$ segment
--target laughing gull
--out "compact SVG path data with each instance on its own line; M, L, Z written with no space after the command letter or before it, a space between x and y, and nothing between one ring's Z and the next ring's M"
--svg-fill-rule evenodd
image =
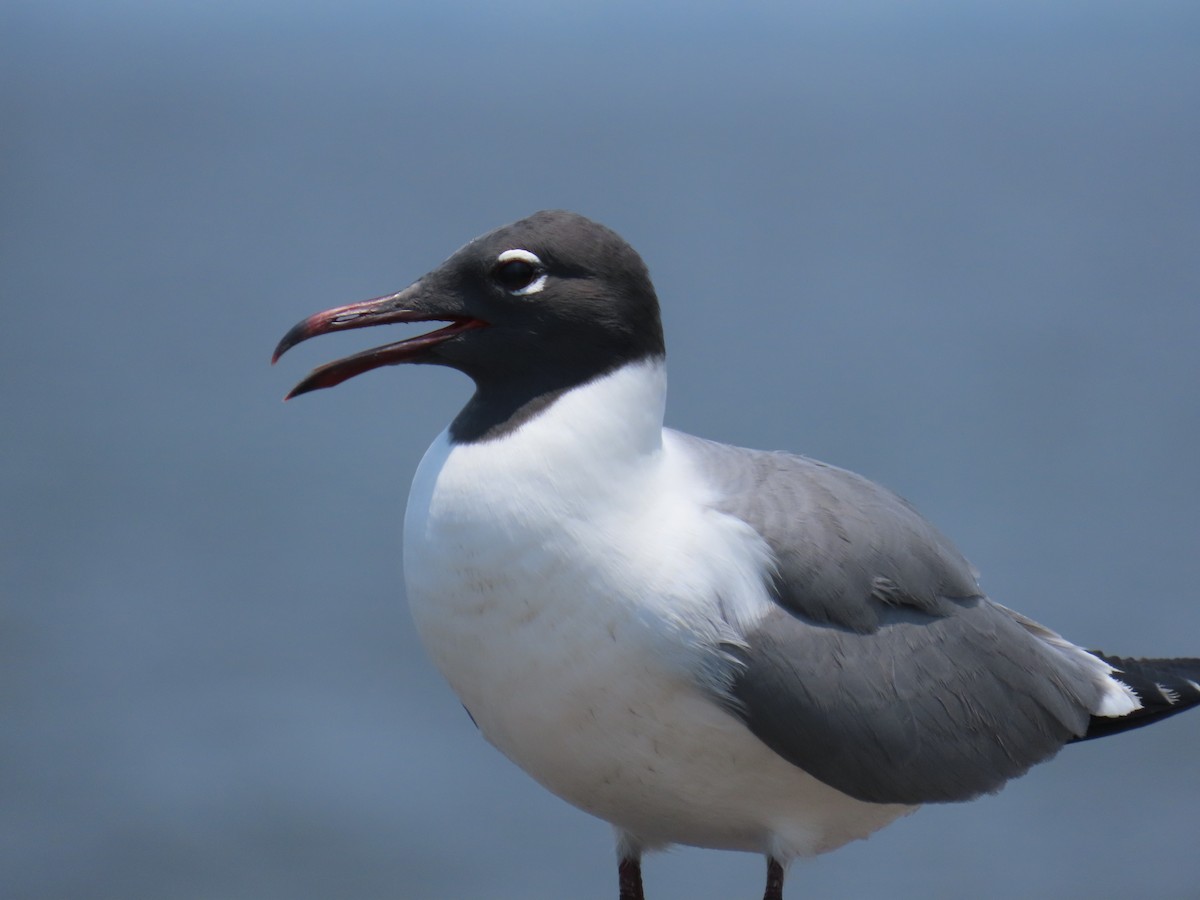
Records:
M1200 703L1200 659L1132 660L1086 650L984 596L973 568L946 538L900 497L858 475L804 457L730 447L664 428L665 352L657 297L641 257L614 232L575 213L546 210L471 241L434 270L398 293L312 315L287 332L274 356L315 335L395 322L446 322L440 329L316 368L288 397L335 385L376 367L405 363L448 365L473 378L476 393L427 451L414 478L404 522L403 564L409 602L424 645L486 739L550 791L616 827L620 900L642 899L641 855L673 843L762 853L768 861L765 900L780 900L787 863L859 840L927 802L964 801L993 791L1072 742L1140 727Z

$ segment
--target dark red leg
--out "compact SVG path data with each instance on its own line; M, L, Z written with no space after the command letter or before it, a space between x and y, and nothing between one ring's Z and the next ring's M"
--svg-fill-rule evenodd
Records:
M640 857L627 857L619 860L619 900L644 900L644 896L641 869Z
M774 858L768 857L767 862L767 876L764 900L783 900L784 867Z

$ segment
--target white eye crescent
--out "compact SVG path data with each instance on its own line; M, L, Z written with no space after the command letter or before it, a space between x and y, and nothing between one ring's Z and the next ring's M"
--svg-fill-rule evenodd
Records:
M544 265L537 255L527 250L517 248L504 251L497 257L497 261L492 273L493 279L505 290L514 296L525 296L539 292L544 289L547 278Z

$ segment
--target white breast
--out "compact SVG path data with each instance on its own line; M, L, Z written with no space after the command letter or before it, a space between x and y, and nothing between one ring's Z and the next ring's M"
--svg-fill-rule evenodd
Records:
M721 642L737 641L739 627L768 607L761 578L767 549L749 527L714 510L708 488L680 445L661 427L666 377L660 364L640 362L571 392L507 436L485 443L452 445L444 433L431 445L414 480L405 521L404 566L410 604L422 641L489 741L545 786L570 802L615 824L647 846L675 842L773 853L782 858L828 850L885 825L907 808L859 803L814 780L770 751L715 701L713 675L722 669Z

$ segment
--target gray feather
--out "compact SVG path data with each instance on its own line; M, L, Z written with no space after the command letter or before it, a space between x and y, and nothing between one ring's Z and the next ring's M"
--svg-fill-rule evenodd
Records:
M952 544L901 498L857 475L801 457L739 449L681 435L718 493L716 507L755 528L773 552L774 571L765 576L777 606L732 652L737 658L727 705L771 749L832 787L864 801L907 804L965 800L996 789L1084 733L1102 692L1094 668L1046 639L1047 631L983 597L973 569Z
M888 608L907 608L931 615L948 615L956 601L981 596L975 571L956 548L902 498L856 474L806 458L783 453L746 450L679 434L720 495L717 507L754 527L771 549L775 567L770 588L778 603L804 618L865 633L875 631Z

